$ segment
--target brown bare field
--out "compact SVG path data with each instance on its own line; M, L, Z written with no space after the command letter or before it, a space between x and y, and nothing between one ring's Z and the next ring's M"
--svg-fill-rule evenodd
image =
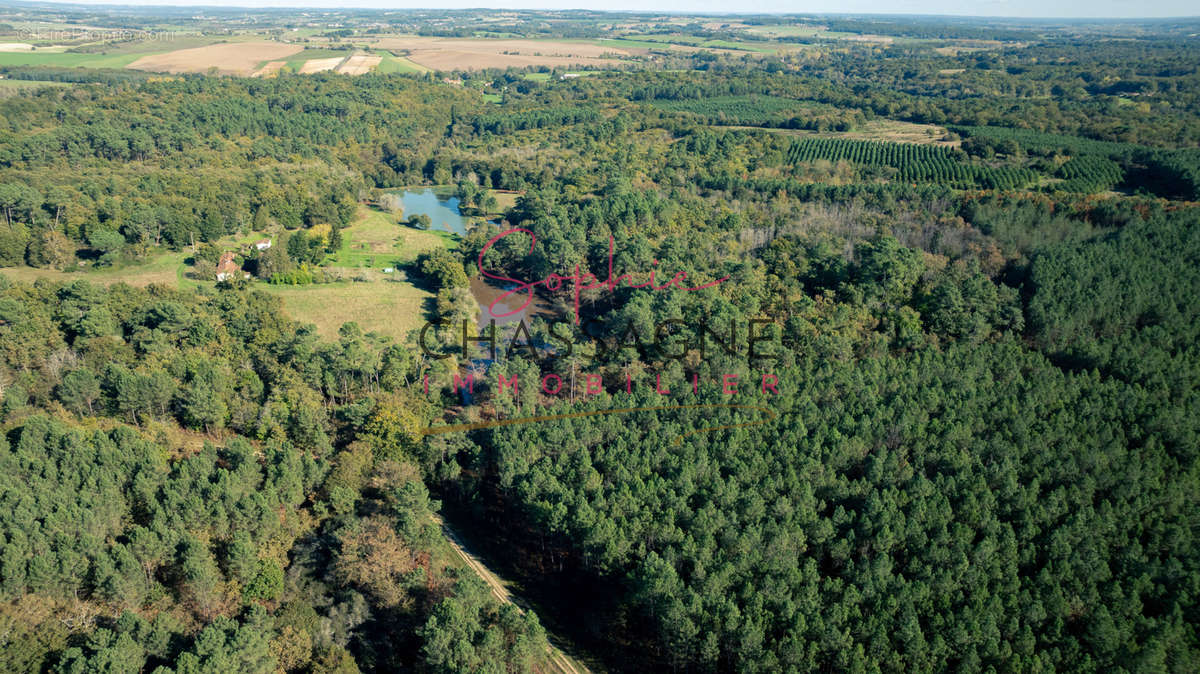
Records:
M333 58L315 59L311 59L305 62L299 71L300 74L310 74L335 69L346 57L331 57Z
M857 42L871 43L890 44L894 42L894 38L889 36L876 35L872 34L861 34L842 37L841 39L848 41Z
M281 59L301 51L302 47L298 45L262 41L254 42L215 44L201 47L177 50L161 54L147 55L130 64L129 68L148 71L177 73L184 72L201 73L215 67L218 73L244 76L253 75L261 62Z
M409 60L433 70L470 70L488 68L521 67L547 65L567 67L585 65L615 66L621 62L604 56L613 54L633 55L636 50L585 43L511 39L467 39L424 37L386 37L377 41L374 46L393 51L408 52Z
M951 141L943 139L949 131L944 127L931 124L921 124L885 119L876 119L865 122L860 128L851 131L839 132L831 131L827 132L743 126L720 126L721 129L736 129L755 130L797 137L814 136L860 140L866 140L959 147L962 141Z
M354 54L336 69L339 74L353 75L359 75L367 73L382 62L382 56L367 54Z
M944 127L931 124L922 124L886 119L875 119L864 123L860 129L841 133L831 134L851 139L874 140L955 147L960 145L962 141L951 141L943 140L949 130Z
M277 74L280 69L286 64L286 61L278 60L280 61L271 61L265 64L250 76L252 77L269 77Z

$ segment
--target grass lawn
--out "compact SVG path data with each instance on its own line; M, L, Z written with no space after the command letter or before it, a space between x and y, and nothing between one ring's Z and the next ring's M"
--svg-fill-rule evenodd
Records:
M431 248L442 246L453 248L456 244L453 237L449 234L417 229L397 223L392 215L380 210L363 208L354 224L342 230L343 240L342 248L324 261L325 266L349 269L366 268L377 270L387 267L400 267L414 261L420 253Z
M366 332L376 332L401 342L410 330L420 327L433 308L434 294L409 282L401 270L389 275L381 273L384 267L402 267L414 261L422 251L441 246L452 248L457 245L453 235L421 230L397 223L390 213L363 207L355 223L342 230L344 241L342 248L325 261L324 267L340 268L346 277L356 277L364 269L367 282L346 281L306 286L288 286L261 284L257 286L283 299L286 313L298 321L315 324L321 337L335 338L342 323L354 321Z
M314 324L322 337L336 339L341 325L347 322L356 322L364 332L378 332L401 343L409 331L422 325L433 308L434 295L404 280L374 280L370 282L341 281L337 283L302 286L285 286L262 283L254 286L281 298L287 315L301 322Z
M527 73L523 75L523 78L527 80L544 82L550 80L551 75L548 73L535 72L537 73Z
M497 202L497 209L499 213L503 213L515 205L516 201L520 194L513 192L505 192L494 190L488 190L495 198Z
M118 282L140 287L156 283L179 287L181 278L191 284L196 282L183 278L184 259L190 256L190 252L168 252L156 256L142 264L134 264L118 267L102 268L86 271L70 272L48 269L25 267L1 268L0 272L12 280L30 283L43 278L58 282L68 283L77 280L85 280L93 283L105 285Z

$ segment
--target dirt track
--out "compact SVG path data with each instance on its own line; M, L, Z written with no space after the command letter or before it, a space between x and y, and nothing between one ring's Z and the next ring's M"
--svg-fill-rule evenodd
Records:
M447 526L442 518L435 514L433 518L454 550L473 572L488 585L492 593L501 603L514 605L523 614L527 609L519 600L515 600L503 581L486 567L480 560L468 551L454 532ZM583 665L572 660L553 644L548 644L548 651L551 665L564 674L586 674L591 671Z

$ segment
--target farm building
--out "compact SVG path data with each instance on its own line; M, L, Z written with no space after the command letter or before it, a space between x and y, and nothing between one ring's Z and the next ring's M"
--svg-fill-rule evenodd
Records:
M217 282L231 280L241 275L242 278L249 278L249 274L242 271L241 267L234 261L234 252L225 252L222 255L216 267L216 278Z

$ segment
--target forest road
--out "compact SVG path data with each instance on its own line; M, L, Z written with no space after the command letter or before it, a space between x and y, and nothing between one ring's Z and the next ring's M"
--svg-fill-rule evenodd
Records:
M518 597L514 597L503 581L474 555L468 551L460 539L439 514L433 514L432 518L441 530L453 549L472 571L487 584L495 598L504 604L511 604L523 613L529 609ZM590 669L569 657L553 644L548 633L548 652L551 664L555 670L565 674L590 674Z

